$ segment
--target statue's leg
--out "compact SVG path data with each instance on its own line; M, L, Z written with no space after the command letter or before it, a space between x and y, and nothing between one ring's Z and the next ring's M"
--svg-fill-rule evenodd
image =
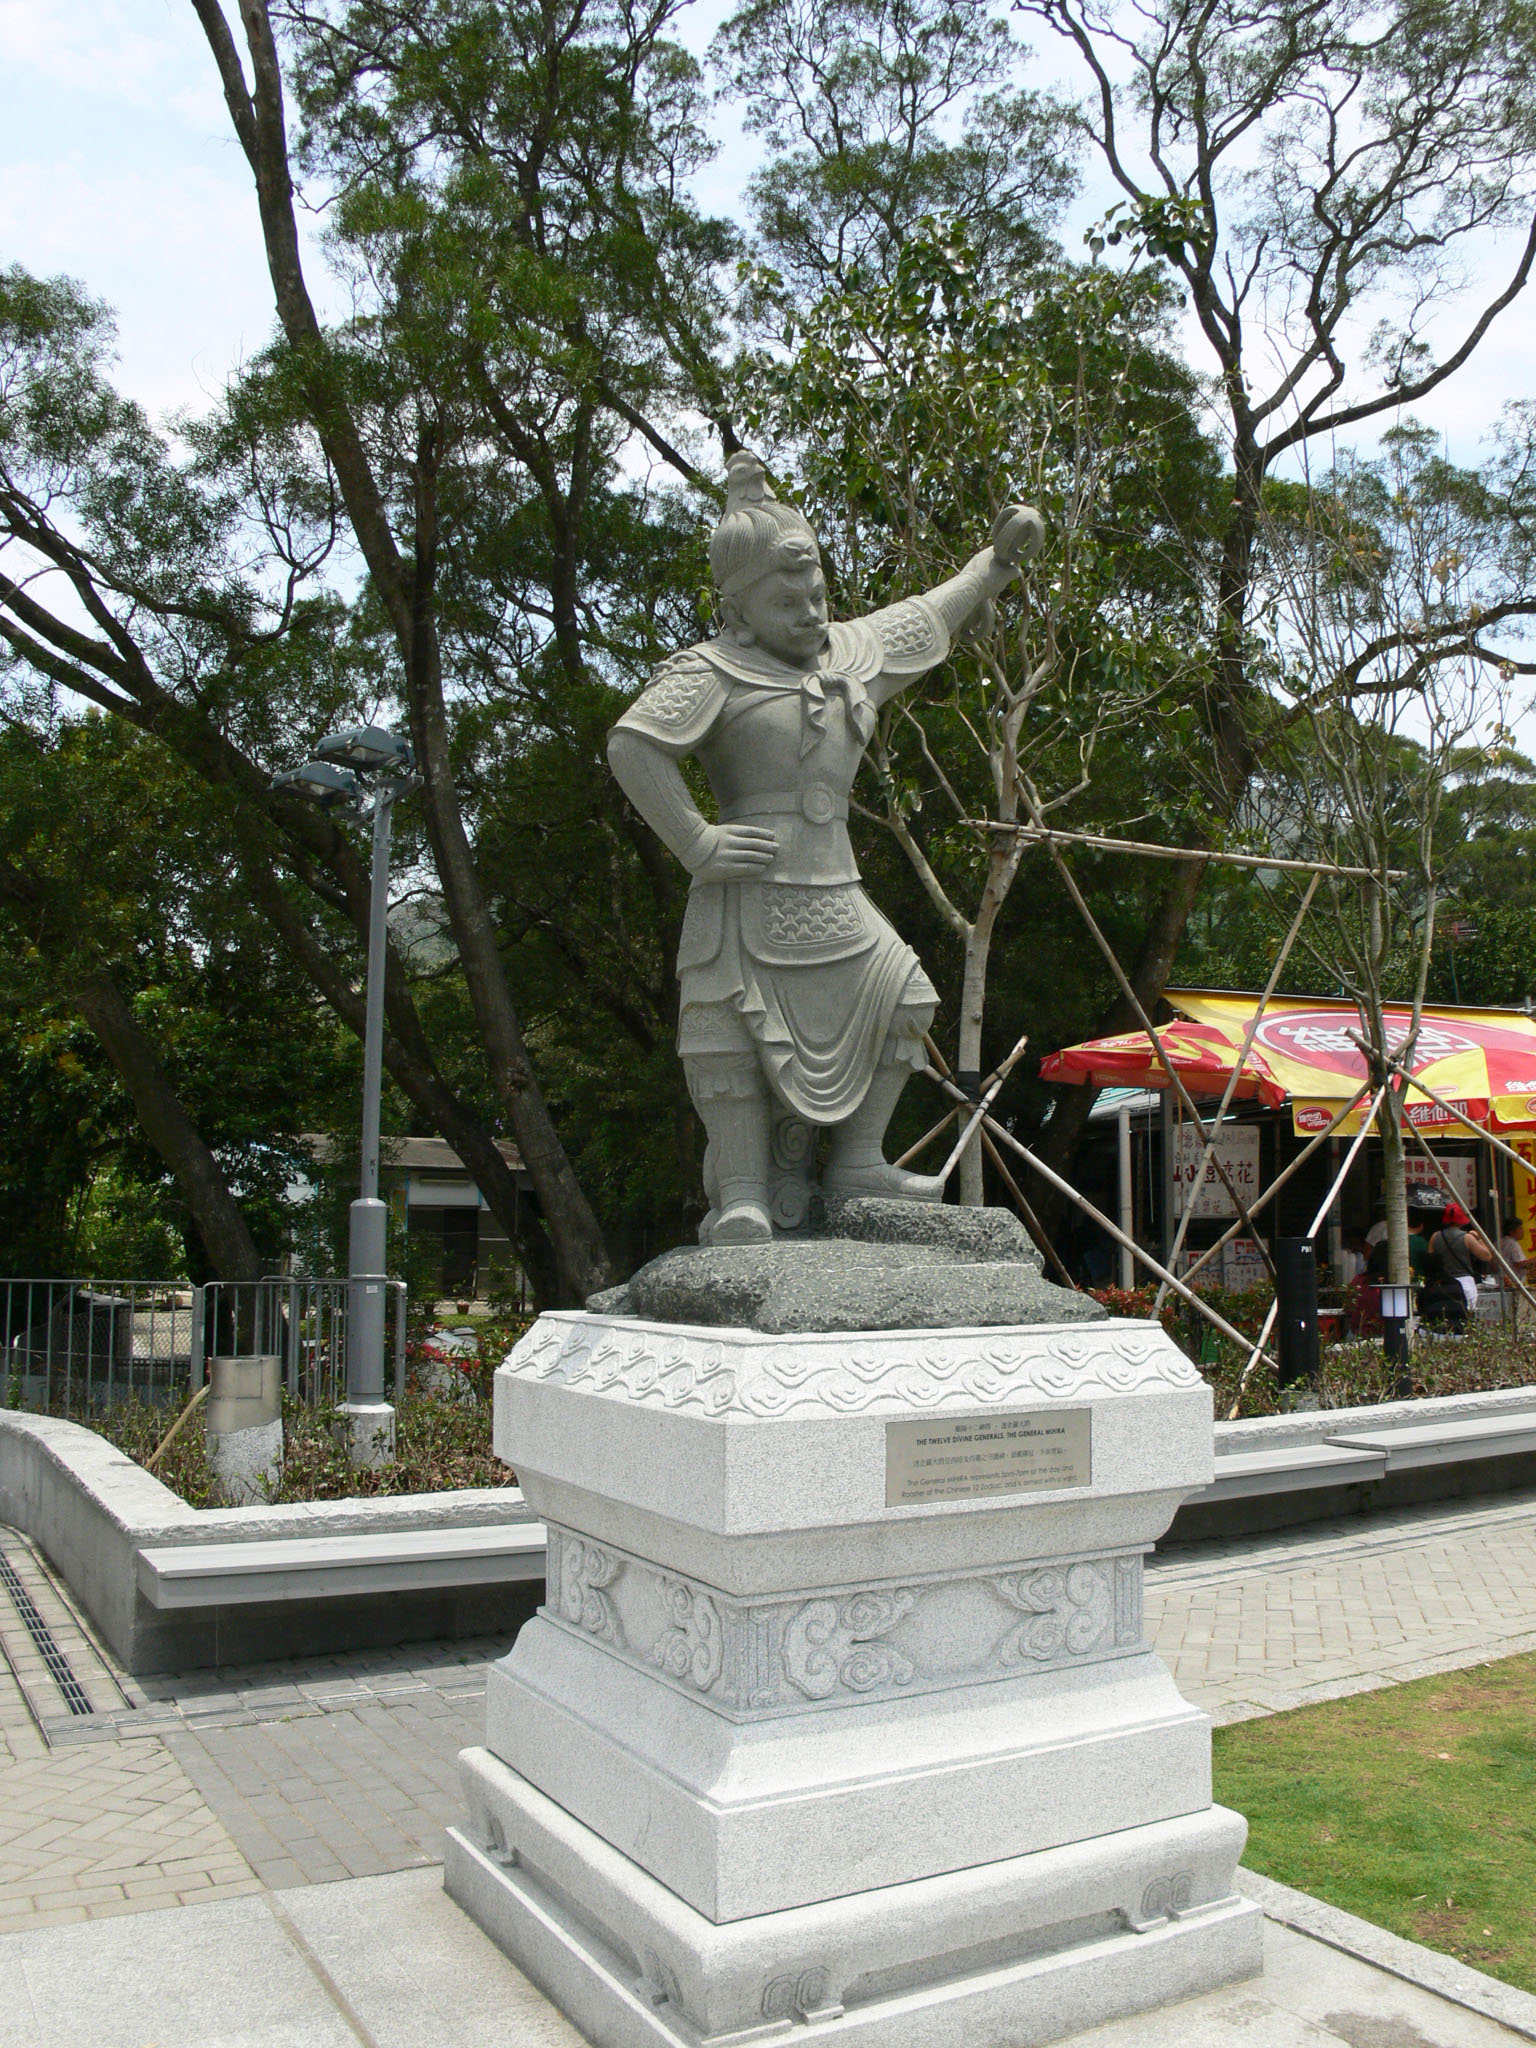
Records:
M871 1195L935 1202L943 1199L944 1182L936 1177L910 1173L885 1162L884 1135L907 1079L927 1061L921 1036L933 1020L932 1004L900 1006L865 1097L852 1116L832 1128L828 1160L821 1179L824 1191L835 1195Z
M684 1066L691 1095L709 1139L703 1176L711 1208L699 1230L702 1244L760 1243L772 1238L768 1201L771 1116L768 1087L755 1052L685 1055Z

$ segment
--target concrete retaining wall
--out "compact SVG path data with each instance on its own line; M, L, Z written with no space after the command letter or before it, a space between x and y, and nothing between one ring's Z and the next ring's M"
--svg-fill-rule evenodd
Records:
M138 1555L143 1548L496 1525L535 1520L517 1488L224 1509L194 1509L96 1433L75 1423L0 1409L0 1520L22 1529L48 1556L125 1670L143 1674L401 1642L514 1633L542 1596L541 1581L161 1610L146 1599L138 1584ZM1526 1453L1399 1472L1373 1482L1187 1504L1177 1515L1164 1543L1241 1535L1385 1506L1536 1486L1536 1454ZM1361 1427L1377 1432L1536 1411L1536 1387L1216 1424L1217 1472L1223 1457L1322 1442Z
M505 1632L509 1638L541 1595L538 1582L163 1611L152 1606L138 1587L138 1555L143 1548L496 1525L533 1520L518 1488L469 1489L432 1494L219 1509L194 1509L94 1431L72 1422L0 1409L0 1520L23 1530L49 1559L126 1671L144 1674L398 1642Z

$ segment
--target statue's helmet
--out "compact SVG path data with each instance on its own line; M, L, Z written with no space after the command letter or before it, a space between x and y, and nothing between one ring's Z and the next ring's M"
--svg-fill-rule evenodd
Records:
M738 451L728 459L726 506L710 540L710 562L716 588L722 598L738 595L778 567L819 562L819 552L813 531L799 510L780 502L769 485L762 461L745 451Z

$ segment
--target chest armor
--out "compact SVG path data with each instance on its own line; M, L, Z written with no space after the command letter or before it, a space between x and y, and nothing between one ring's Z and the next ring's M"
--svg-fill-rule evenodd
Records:
M857 881L858 874L847 832L848 798L865 746L839 697L827 702L820 732L808 728L798 690L764 690L737 682L714 730L697 751L718 805L721 822L759 823L777 834L778 852L763 881L801 885L834 885Z

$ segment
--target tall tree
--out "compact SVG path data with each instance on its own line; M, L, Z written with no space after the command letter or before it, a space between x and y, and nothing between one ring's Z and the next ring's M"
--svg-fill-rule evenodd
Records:
M762 255L800 303L856 281L889 283L901 249L922 219L963 220L976 250L993 273L1042 256L1050 226L1075 184L1073 143L1063 101L1016 82L1029 54L984 0L745 0L718 30L710 54L725 97L744 106L748 131L762 135L771 154L748 188Z
M1215 371L1232 486L1207 613L1213 671L1202 711L1210 749L1204 813L1191 842L1217 843L1238 821L1266 732L1266 628L1258 607L1265 480L1349 434L1386 426L1468 367L1494 324L1524 293L1536 255L1536 19L1522 0L1477 0L1463 8L1406 0L1368 11L1334 0L1159 0L1135 10L1074 0L1016 0L1019 11L1051 27L1074 58L1085 87L1080 130L1123 197L1096 238L1100 246L1153 252L1178 278ZM1195 896L1200 870L1194 863L1170 875L1158 921L1169 943L1153 946L1133 976L1144 1003L1158 996ZM1077 1090L1052 1120L1050 1149L1071 1143L1091 1103L1090 1091ZM1503 273L1482 290L1472 258L1494 236L1509 238ZM1130 1024L1129 1005L1119 1005L1105 1022Z

